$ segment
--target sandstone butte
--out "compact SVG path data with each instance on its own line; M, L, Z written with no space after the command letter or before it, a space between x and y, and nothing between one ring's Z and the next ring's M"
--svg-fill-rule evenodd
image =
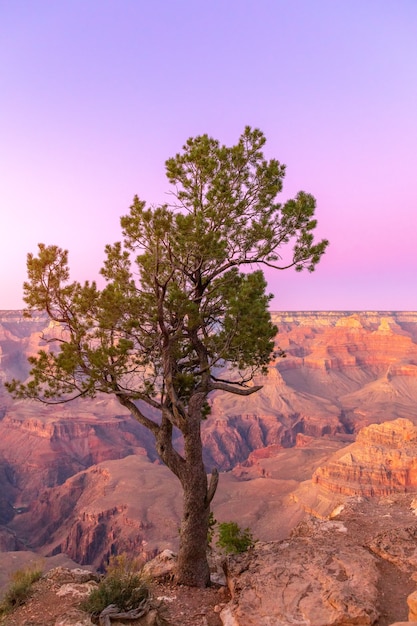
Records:
M342 449L324 466L317 468L313 476L313 483L325 490L346 495L381 496L386 496L393 493L409 492L415 489L417 484L417 428L411 421L401 418L392 422L388 422L378 425L371 425L362 429L357 436L356 442Z

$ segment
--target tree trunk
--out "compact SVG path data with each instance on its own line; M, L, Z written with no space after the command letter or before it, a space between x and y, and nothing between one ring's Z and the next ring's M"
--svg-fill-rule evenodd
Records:
M210 503L215 491L215 485L208 488L207 474L203 462L200 428L201 420L201 408L204 398L203 394L197 394L190 399L188 410L188 418L183 430L185 467L181 473L180 479L183 490L183 514L180 532L180 544L178 558L176 578L178 583L198 587L204 587L210 585L210 573L207 558L207 540L210 509Z
M198 587L207 587L210 583L210 573L207 558L207 545L210 505L216 490L218 479L218 471L213 469L209 485L207 478L206 470L203 463L202 444L200 430L202 415L201 408L205 398L205 394L195 394L190 400L187 413L187 418L183 423L178 425L182 433L184 442L184 456L179 455L172 443L173 427L169 411L163 411L161 423L155 434L157 451L161 459L166 465L180 480L183 492L183 511L180 532L180 544L175 579L180 584Z
M180 531L180 541L176 577L178 583L191 586L204 587L210 585L210 573L207 558L207 544L208 526L210 511L210 505L207 501L207 476L204 468L187 467L187 476L182 480L183 494L183 513Z

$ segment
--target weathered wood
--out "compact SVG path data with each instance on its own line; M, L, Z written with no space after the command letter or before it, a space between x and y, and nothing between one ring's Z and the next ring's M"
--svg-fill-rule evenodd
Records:
M141 601L139 606L128 611L121 611L117 605L111 604L102 611L99 616L99 626L111 626L111 621L114 621L118 619L131 620L139 619L148 613L151 608L151 603L148 597Z

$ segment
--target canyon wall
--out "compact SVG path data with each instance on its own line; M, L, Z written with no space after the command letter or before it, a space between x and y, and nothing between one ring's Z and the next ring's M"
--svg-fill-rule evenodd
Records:
M276 347L284 350L287 357L271 360L267 377L258 377L254 383L264 385L259 392L245 398L224 394L214 394L212 400L212 416L203 426L203 439L206 445L206 460L222 469L231 469L237 462L242 464L253 450L272 445L294 447L298 434L314 437L338 437L348 443L348 435L355 435L363 426L403 417L417 423L417 312L313 312L273 313L273 320L279 331L276 338Z
M330 437L346 442L364 426L402 417L417 423L417 312L282 312L271 315L279 330L276 340L277 347L285 350L286 358L272 359L267 376L259 376L255 381L263 389L247 398L218 392L211 395L211 416L201 425L207 469L230 470L238 464L250 463L251 452L269 447L289 448L294 446L299 435L315 438ZM0 384L0 479L9 502L26 505L43 487L58 485L71 475L105 459L118 458L143 450L153 462L156 458L152 436L128 415L115 399L105 396L64 405L47 407L34 401L15 402ZM26 358L44 347L50 324L46 316L40 315L31 319L24 318L21 312L0 312L0 382L16 377L26 379L29 369ZM180 451L183 443L178 435L176 445Z
M326 464L317 468L313 476L313 484L324 490L345 495L358 495L367 497L380 496L387 496L394 493L403 493L417 491L417 428L411 421L401 418L390 422L371 425L362 429L357 436L356 442L344 448L329 459Z
M297 481L307 481L315 471L315 487L332 494L350 490L343 483L360 483L368 470L360 470L353 464L325 465L324 457L353 442L361 428L402 418L417 426L417 312L284 312L272 314L278 329L276 347L285 350L286 358L271 359L268 376L258 376L254 383L263 385L258 393L245 397L215 392L211 398L211 413L201 426L207 470L215 467L226 472L222 482L246 499L250 492L252 510L260 513L248 513L248 519L269 536L274 532L274 524L263 520L260 511L265 510L265 498L271 498L278 509ZM49 555L65 552L78 561L100 564L105 556L124 547L148 553L172 541L177 529L177 513L164 515L169 532L163 533L157 512L148 521L145 510L152 503L142 494L157 487L141 483L141 473L147 468L163 481L167 488L159 497L158 506L173 493L178 502L178 484L157 461L152 437L112 398L104 396L65 405L45 406L35 402L13 401L0 384L0 527L0 546L30 547ZM15 377L26 379L29 369L26 358L45 346L44 334L48 333L49 323L45 315L26 320L20 312L0 312L0 383ZM139 511L120 488L109 489L103 464L111 463L113 473L131 472L140 486L136 495L134 484L128 480L129 487L144 505ZM371 473L383 476L381 493L386 493L392 483L405 486L412 470L394 472L387 466L386 471L371 469ZM220 491L220 514L226 519L233 499ZM140 470L130 470L133 458L140 464ZM100 489L107 495L105 503L97 495ZM176 446L181 452L182 440L177 435ZM236 497L236 515L243 512ZM282 520L283 535L289 524ZM238 487L247 482L246 492Z
M97 568L102 568L111 555L123 552L134 553L145 561L167 546L173 547L177 539L181 504L178 481L164 466L151 463L144 454L134 454L121 459L105 461L76 474L57 487L44 489L25 511L16 516L7 526L26 548L48 557L63 553L78 563L92 565Z
M254 383L263 385L261 391L248 397L241 397L218 392L211 395L211 414L201 427L207 466L227 470L246 460L252 451L272 445L293 447L298 434L316 437L355 434L364 426L401 417L417 421L417 312L284 312L271 315L279 330L276 340L277 347L285 350L286 357L271 360L268 376L259 376ZM3 429L7 429L6 439L10 439L13 429L53 441L57 452L60 446L71 453L69 441L78 441L78 449L73 451L78 463L86 467L102 458L111 458L111 452L98 452L104 439L111 443L113 439L112 429L120 431L122 415L126 429L136 432L130 445L143 447L152 461L155 457L152 439L146 431L134 426L134 422L113 398L102 397L65 406L43 407L37 402L13 402L4 389L0 387L0 440ZM21 312L0 312L0 382L16 376L25 379L28 373L27 357L45 346L43 335L48 334L49 320L41 315L29 320L23 318ZM62 478L70 474L63 468Z

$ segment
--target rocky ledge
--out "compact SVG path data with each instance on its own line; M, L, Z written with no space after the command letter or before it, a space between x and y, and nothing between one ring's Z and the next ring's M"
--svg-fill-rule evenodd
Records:
M373 625L384 626L398 622L415 619L417 576L417 523L411 495L403 495L388 499L376 499L350 498L336 520L321 520L311 517L297 526L288 540L256 544L254 548L245 554L228 558L226 568L228 585L233 598L220 615L225 626L284 626L296 624L300 626L369 626Z
M396 622L416 619L417 545L417 429L410 420L398 419L391 422L372 425L361 430L355 443L340 450L314 472L312 481L305 481L291 496L290 500L303 506L304 510L313 514L295 527L288 539L266 543L258 542L252 550L240 556L229 558L226 565L227 581L233 600L222 612L224 626L264 626L297 624L301 626L348 626L373 625L384 626Z

